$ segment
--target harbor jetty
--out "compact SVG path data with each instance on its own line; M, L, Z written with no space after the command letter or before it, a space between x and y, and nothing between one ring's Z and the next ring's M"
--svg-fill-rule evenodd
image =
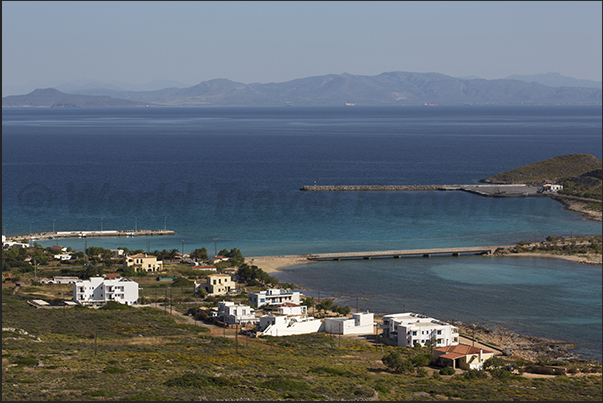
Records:
M346 191L355 192L368 191L373 192L396 191L464 191L488 197L547 196L556 193L544 191L543 186L538 186L523 184L479 184L475 185L469 184L463 184L457 185L452 185L316 185L302 186L299 190L306 191L318 191L323 192Z
M24 238L32 240L43 240L69 238L90 238L113 237L127 237L150 236L158 236L175 235L177 232L170 230L104 230L102 231L67 231L51 232L35 233L27 235L10 237L13 238Z

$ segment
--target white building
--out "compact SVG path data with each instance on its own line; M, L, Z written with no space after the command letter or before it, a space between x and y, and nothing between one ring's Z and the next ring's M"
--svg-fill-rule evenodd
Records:
M17 248L27 248L31 246L27 243L23 243L12 240L7 240L5 236L3 234L2 237L2 241L3 249L9 249L14 247Z
M368 312L361 313L353 313L352 318L344 317L324 318L324 331L327 333L347 335L345 334L374 334L375 330L374 314Z
M459 344L459 334L457 328L449 324L439 320L416 313L399 313L399 314L384 315L382 325L384 338L394 345L405 347L412 347L416 344L423 346L430 341L435 342L434 347L443 347Z
M259 323L257 327L259 335L280 336L285 336L312 333L324 331L324 321L307 315L307 307L288 303L279 307L277 314L270 313L259 318Z
M218 303L218 314L222 316L225 323L231 325L240 324L238 325L257 324L259 319L255 315L254 309L247 305L239 304L229 301L224 301Z
M54 259L62 261L70 260L71 258L71 254L67 253L63 253L61 254L53 255Z
M543 185L543 191L557 192L564 189L562 185L554 184L547 184Z
M99 277L93 277L88 280L79 280L73 284L73 301L82 305L105 305L109 300L128 305L132 305L137 302L139 295L139 286L137 282L128 279L122 278L112 280Z
M291 303L299 305L301 302L302 293L298 291L294 291L290 289L268 289L268 290L257 292L251 292L248 294L250 303L251 301L257 309L258 308L264 305L281 305L285 303Z
M53 276L53 278L52 283L57 284L72 284L81 280L77 277L73 277L57 276Z

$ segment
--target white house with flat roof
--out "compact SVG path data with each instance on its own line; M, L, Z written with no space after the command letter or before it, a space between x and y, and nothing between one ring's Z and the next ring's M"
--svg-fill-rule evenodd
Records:
M284 336L314 333L321 331L324 331L324 322L311 316L301 315L274 314L270 313L268 315L264 315L259 318L259 323L257 327L259 335L266 335L279 337Z
M257 324L259 320L255 315L254 309L247 305L239 304L229 301L223 301L218 303L218 314L222 316L225 323L231 325L240 324L238 325Z
M392 314L383 316L383 337L392 344L403 347L412 347L416 344L423 346L430 341L434 341L434 347L444 347L459 344L459 334L457 328L445 322L423 315L409 312L409 313Z
M286 303L290 303L300 305L302 293L298 291L294 291L290 289L269 289L258 292L252 292L248 293L249 301L253 303L256 308L258 308L264 305L281 305Z
M351 318L347 317L340 317L324 318L324 330L326 333L346 335L347 334L374 334L375 330L374 314L367 311L368 312L357 313L353 313Z
M110 301L114 301L123 304L132 305L137 302L139 295L139 286L137 282L125 278L113 279L113 280L100 277L92 277L88 280L79 280L73 283L73 301L81 305L103 305Z

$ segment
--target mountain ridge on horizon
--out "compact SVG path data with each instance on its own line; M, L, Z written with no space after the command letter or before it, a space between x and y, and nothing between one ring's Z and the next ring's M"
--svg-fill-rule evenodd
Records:
M345 73L306 77L278 83L258 83L246 84L223 78L211 79L189 87L171 87L147 91L127 91L104 88L81 90L73 94L60 93L68 97L100 96L114 98L105 106L125 106L122 101L126 100L140 105L167 106L267 106L290 105L308 106L363 105L422 105L427 104L450 105L601 105L601 90L591 87L549 86L536 82L533 76L525 76L526 81L515 78L489 80L478 78L457 78L438 73L419 73L395 71L372 76ZM3 107L30 106L49 106L39 99L41 94L34 91L28 94L3 97ZM546 76L549 81L558 78L574 80L554 72L539 76ZM88 106L83 98L78 98L74 102L64 101L72 106Z

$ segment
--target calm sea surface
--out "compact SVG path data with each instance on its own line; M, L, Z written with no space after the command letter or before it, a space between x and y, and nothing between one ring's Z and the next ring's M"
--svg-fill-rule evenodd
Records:
M344 193L303 192L298 189L305 185L372 184L453 184L476 183L482 178L526 164L569 153L589 153L601 158L602 107L387 107L275 108L186 108L2 109L2 230L8 236L53 231L94 230L172 229L178 234L170 237L59 240L60 244L81 250L88 246L156 250L178 248L186 253L196 248L239 248L246 256L515 244L521 240L540 240L549 235L601 235L601 224L587 221L548 198L485 198L462 192L370 192ZM383 313L411 310L446 319L455 319L495 326L499 324L524 333L577 342L576 352L601 360L601 267L580 265L553 259L464 257L420 259L325 262L288 268L277 277L313 289L307 294L343 298L351 306ZM57 240L41 242L46 247Z

